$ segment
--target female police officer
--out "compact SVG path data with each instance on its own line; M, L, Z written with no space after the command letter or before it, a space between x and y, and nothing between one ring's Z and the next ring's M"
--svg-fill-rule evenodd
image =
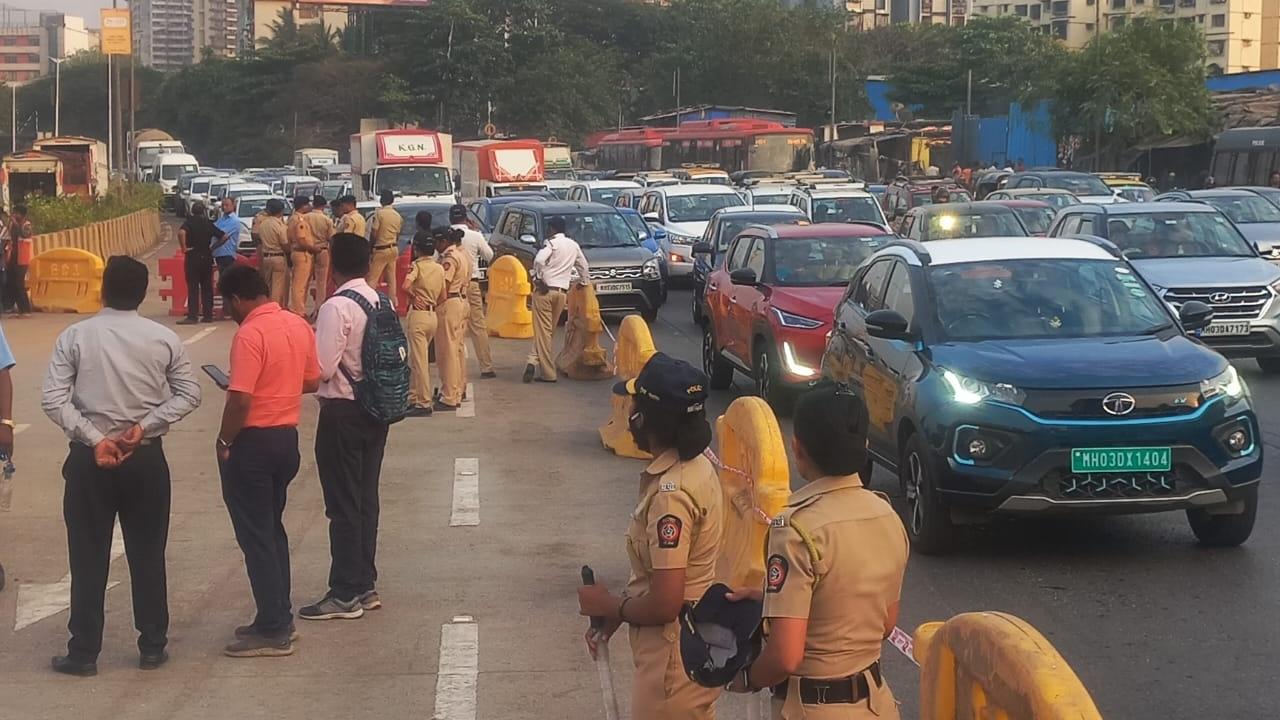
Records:
M465 338L464 332L467 320L466 287L470 280L472 270L470 257L461 247L463 231L446 227L434 230L437 251L444 274L445 285L443 303L437 307L438 327L435 337L437 362L441 379L440 394L433 411L456 411L462 400L466 385L466 365L463 345Z
M879 659L882 642L896 624L901 587L908 554L908 540L901 522L883 497L864 488L856 472L865 465L867 414L860 398L831 387L810 391L795 405L793 449L798 472L808 483L792 495L787 506L770 527L763 612L769 637L761 654L729 687L729 691L746 692L776 685L773 716L787 720L896 720L899 716L895 700L882 675ZM759 595L759 588L742 593Z
M707 381L704 374L687 363L656 352L634 380L619 385L614 391L634 396L634 409L629 426L638 446L655 457L641 476L639 503L634 510L626 538L632 569L631 579L621 597L612 596L602 585L583 586L579 592L581 614L606 618L606 626L597 634L588 632L587 643L594 657L597 642L605 642L623 622L629 623L634 665L631 717L635 720L700 720L714 717L713 707L721 689L699 687L685 676L679 650L678 612L685 601L697 601L713 582L722 529L721 490L715 469L702 453L710 443L711 431L704 414Z

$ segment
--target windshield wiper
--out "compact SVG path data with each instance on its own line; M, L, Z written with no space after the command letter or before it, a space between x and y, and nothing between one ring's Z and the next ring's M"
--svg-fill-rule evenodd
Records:
M1138 334L1145 335L1153 335L1173 327L1173 322L1166 322L1145 329Z

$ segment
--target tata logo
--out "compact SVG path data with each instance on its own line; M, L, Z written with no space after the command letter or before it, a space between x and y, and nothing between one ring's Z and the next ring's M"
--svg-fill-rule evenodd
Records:
M1220 304L1229 302L1231 299L1231 294L1227 292L1218 291L1220 292L1215 292L1209 295L1209 299L1211 303Z
M1132 395L1122 392L1114 392L1105 396L1101 402L1104 411L1113 416L1122 416L1127 415L1135 409L1136 405L1136 400Z

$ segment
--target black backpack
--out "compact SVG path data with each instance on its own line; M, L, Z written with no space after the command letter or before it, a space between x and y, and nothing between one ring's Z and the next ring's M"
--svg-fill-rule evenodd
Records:
M406 417L409 409L409 387L410 373L407 361L408 353L407 340L399 319L387 296L379 291L377 305L373 306L359 293L353 290L346 290L337 294L354 301L363 309L367 317L361 351L363 377L357 381L341 364L340 369L351 384L358 404L374 420L388 424L397 422Z

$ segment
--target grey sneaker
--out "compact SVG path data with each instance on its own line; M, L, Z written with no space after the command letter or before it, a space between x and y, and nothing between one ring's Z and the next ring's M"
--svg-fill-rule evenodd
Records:
M294 651L292 643L287 637L281 638L268 638L255 633L238 640L224 647L224 654L230 657L240 658L263 657L282 657L292 655Z
M303 619L311 620L356 619L362 617L364 613L364 608L361 604L359 598L345 601L327 594L322 600L313 605L304 607L299 611L298 616Z
M365 611L369 611L381 609L383 605L376 590L371 590L359 596L358 601Z
M236 638L241 639L249 637L256 636L260 634L254 625L244 625L236 628L234 632ZM299 634L294 624L290 623L289 629L290 641L295 643L299 638Z

